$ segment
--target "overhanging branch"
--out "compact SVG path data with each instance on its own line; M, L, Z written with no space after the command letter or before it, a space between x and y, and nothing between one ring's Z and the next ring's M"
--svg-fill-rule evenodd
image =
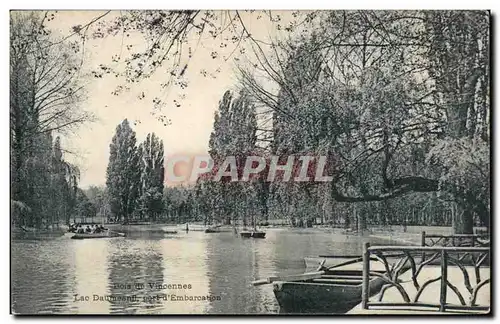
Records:
M389 180L392 185L387 192L374 195L352 196L347 196L339 192L334 182L332 184L332 197L339 202L366 202L381 201L397 197L412 192L433 192L438 190L438 180L415 176L406 177Z

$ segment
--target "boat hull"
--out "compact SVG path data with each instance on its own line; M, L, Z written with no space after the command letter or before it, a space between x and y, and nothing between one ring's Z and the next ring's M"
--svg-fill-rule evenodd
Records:
M276 282L273 286L273 290L276 298L280 306L280 313L285 313L292 314L296 313L305 314L343 314L353 308L361 302L362 290L362 284L329 284L309 282ZM375 278L370 281L370 295L374 295L379 292L384 282L379 278Z
M337 268L328 270L324 263L322 266L325 272L319 279L315 279L298 281L279 281L274 284L273 289L276 298L280 306L280 313L338 314L345 313L360 303L362 297L363 263L355 256L350 256L326 258L323 255L322 259L329 259L332 263L327 266L337 266ZM369 282L370 297L379 293L385 282L381 277L372 277ZM386 272L385 265L380 262L374 260L370 262L370 271L382 274ZM409 270L410 266L407 262L401 269L402 273ZM395 262L397 259L388 258L390 263ZM314 267L319 269L316 263Z
M70 239L90 239L105 238L122 237L126 236L122 233L110 232L106 232L102 233L77 233L72 235Z
M266 233L265 232L243 231L241 233L240 231L240 236L244 238L265 238Z

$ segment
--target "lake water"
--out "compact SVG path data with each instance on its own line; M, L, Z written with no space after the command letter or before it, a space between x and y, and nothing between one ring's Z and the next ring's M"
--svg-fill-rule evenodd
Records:
M357 236L349 236L316 229L267 229L266 239L243 239L231 233L180 232L176 234L159 237L136 237L84 240L72 240L66 237L48 240L13 240L11 246L11 277L12 309L14 313L29 314L57 313L68 314L208 314L226 314L279 313L279 307L272 291L272 285L252 287L251 282L256 279L276 275L297 274L305 271L304 256L327 254L361 254L362 246L367 239Z

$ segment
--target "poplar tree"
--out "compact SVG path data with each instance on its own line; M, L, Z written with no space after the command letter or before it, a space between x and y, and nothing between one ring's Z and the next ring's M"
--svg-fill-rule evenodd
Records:
M257 136L256 137L257 125L255 107L248 94L244 91L240 92L238 97L234 98L230 91L226 91L219 104L219 108L214 117L213 131L210 136L209 145L209 153L216 166L220 166L221 162L228 156L235 156L240 177L247 156L254 154L256 150ZM242 218L244 226L249 210L253 210L253 207L258 187L253 183L229 182L224 178L219 182L204 187L201 180L198 184L198 194L202 193L212 197L203 201L211 206L219 221L228 222L229 218L235 219Z
M141 167L140 184L140 201L141 215L146 215L155 221L163 210L164 205L163 200L164 178L164 152L163 141L158 138L155 133L147 134L146 140L140 145L139 151L141 155L141 159L140 163Z
M140 179L140 158L138 149L136 145L136 135L130 126L126 118L122 123L117 126L115 134L110 145L110 154L106 177L106 184L110 198L110 204L111 212L115 219L127 223L136 208L139 191Z

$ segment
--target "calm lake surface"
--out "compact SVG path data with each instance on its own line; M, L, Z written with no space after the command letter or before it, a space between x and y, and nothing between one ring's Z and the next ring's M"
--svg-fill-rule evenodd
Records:
M361 254L362 246L368 239L357 236L349 236L316 229L267 229L266 239L243 239L231 233L208 233L192 231L158 237L134 237L106 239L74 240L64 237L48 240L13 240L11 246L12 296L13 312L24 314L60 313L125 314L226 314L279 313L279 308L272 291L272 285L252 287L251 281L269 276L301 273L305 270L304 257L324 254ZM89 301L75 300L75 293L79 299L89 295ZM371 239L372 243L389 243Z

